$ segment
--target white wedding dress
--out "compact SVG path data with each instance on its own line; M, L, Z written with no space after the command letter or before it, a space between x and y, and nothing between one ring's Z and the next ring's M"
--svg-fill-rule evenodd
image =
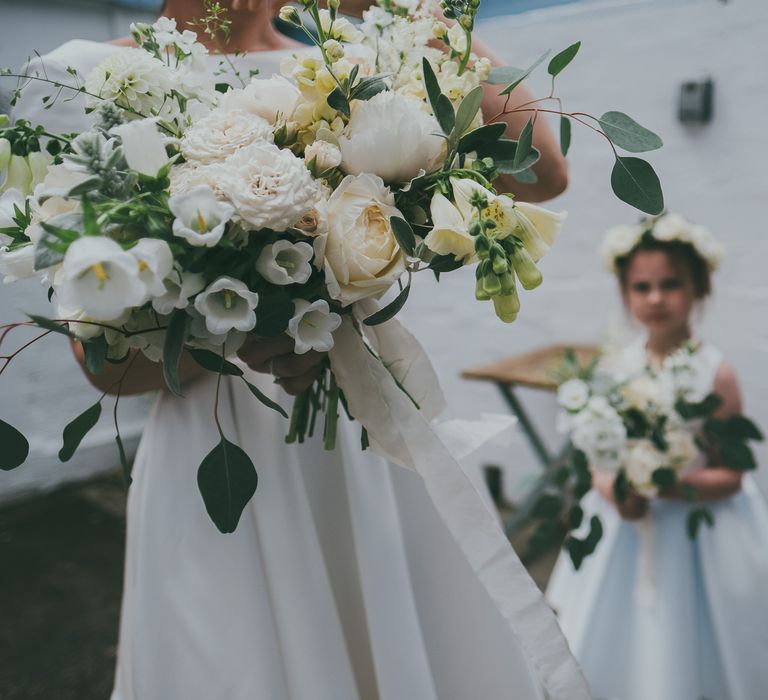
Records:
M555 641L531 656L519 636L540 623L535 605L510 623L509 605L502 616L436 511L419 476L360 449L360 427L341 420L336 452L327 453L318 440L299 446L284 444L286 420L258 403L240 380L224 377L219 413L226 437L248 451L259 473L259 485L234 534L220 534L207 515L197 487L196 468L219 439L213 420L215 377L209 374L186 387L184 400L163 392L151 412L135 462L128 504L127 552L118 660L113 700L485 700L544 698L548 661L557 666L568 652ZM44 112L39 98L48 90L33 83L14 114L67 133L86 125L81 103L73 101ZM62 77L68 64L84 74L116 46L72 40L44 58L48 77ZM245 59L267 77L276 71L284 52L262 52ZM264 375L248 374L249 380L287 407L289 398ZM579 682L556 694L561 698L586 698ZM519 583L509 580L509 597L514 600Z

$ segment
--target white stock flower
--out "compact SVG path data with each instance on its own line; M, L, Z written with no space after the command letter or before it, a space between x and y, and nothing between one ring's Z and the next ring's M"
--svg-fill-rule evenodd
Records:
M318 300L311 303L302 299L294 299L294 305L295 309L294 316L290 319L286 333L295 340L294 353L303 354L311 350L322 352L328 352L334 345L332 333L341 325L341 318L339 314L330 311L328 303L324 300Z
M577 378L573 378L562 383L558 388L557 397L558 404L567 410L575 412L581 410L586 404L589 398L590 390L586 382Z
M112 54L105 59L86 76L85 87L87 92L114 102L124 109L146 116L156 115L167 100L166 96L173 87L172 75L167 65L141 48L124 48ZM89 98L89 106L96 106L100 100Z
M3 278L3 282L7 284L35 275L34 262L34 246L30 244L18 247L11 251L4 248L0 248L0 274Z
M160 314L170 314L173 310L187 307L190 298L202 290L205 286L205 280L202 274L185 271L172 270L170 274L162 281L166 292L155 296L152 300L152 307Z
M353 44L361 42L365 35L360 31L348 20L338 15L335 20L331 20L330 12L326 9L319 10L320 24L323 31L333 39Z
M341 163L342 159L342 155L339 147L332 143L320 140L317 140L307 146L304 153L304 160L309 165L314 159L315 165L315 172L321 173L332 168L338 167Z
M661 452L647 439L630 440L624 459L624 467L627 478L634 489L646 497L652 497L656 495L658 488L653 484L652 475L657 469L669 466L665 455Z
M245 332L252 330L256 324L256 314L255 309L258 303L258 294L249 290L244 282L225 276L221 276L203 291L199 293L195 299L194 308L204 316L207 330L211 333L217 335L222 335L234 330Z
M253 143L267 143L273 140L272 128L266 120L242 110L233 110L216 109L193 124L185 133L181 142L181 150L186 160L198 163L210 163L224 161L228 156Z
M68 307L81 309L89 316L104 322L118 318L126 309L142 304L146 296L146 286L139 277L139 264L136 258L113 240L102 236L85 236L74 241L69 247L64 258L58 292L61 303Z
M433 227L424 240L429 249L440 255L453 255L456 260L462 260L467 264L472 262L476 259L474 238L468 233L468 223L458 208L440 192L436 190L431 200L430 211L433 223Z
M347 176L333 193L328 202L328 233L324 240L324 266L329 293L345 306L364 298L381 295L401 276L405 269L404 256L395 239L390 222L392 216L403 216L394 205L394 196L381 179L374 175L364 174L357 176Z
M615 271L615 262L617 258L622 257L630 253L633 248L637 245L641 237L643 229L638 226L621 225L610 228L605 234L600 249L600 253L605 267L611 271Z
M164 240L152 238L141 238L128 252L135 258L138 264L138 277L145 284L147 297L164 294L166 290L163 281L171 272L173 265L173 256L169 246Z
M462 53L467 49L467 40L465 31L457 21L448 30L447 38L450 46L453 50Z
M408 182L423 172L431 172L440 165L444 151L444 141L439 135L440 129L436 120L424 111L418 100L388 90L376 95L369 100L356 102L345 134L339 137L339 145L342 155L342 169L349 174L374 173L390 184Z
M221 97L218 112L239 111L262 118L271 125L275 125L281 115L285 120L291 117L299 100L301 93L295 85L282 76L274 76L270 78L262 78L254 77L246 87L229 91Z
M164 140L157 127L157 120L152 118L131 121L112 128L111 133L121 138L124 156L129 168L149 177L156 177L161 168L168 164L169 159L166 152Z
M234 208L229 203L218 200L213 190L206 184L202 184L184 193L171 196L168 201L168 207L175 217L172 227L174 235L185 239L190 245L210 247L215 246L219 241L224 233L226 225L234 213Z
M253 229L269 228L275 231L283 231L290 227L315 205L319 198L319 189L303 162L289 151L267 143L257 143L241 149L227 160L226 167L222 173L219 185L235 208L238 216Z
M0 228L9 228L18 226L14 220L16 216L16 207L21 213L25 213L26 199L21 191L15 188L12 188L7 190L0 195ZM9 245L12 241L11 237L5 234L0 233L0 247Z
M620 416L603 396L595 396L589 399L585 408L573 416L571 438L574 445L586 454L592 466L599 470L615 471L619 468L622 455L626 445L626 428Z
M312 272L310 261L313 255L313 247L308 243L304 242L292 243L288 240L282 239L264 247L255 264L257 271L268 281L277 285L302 284L308 280Z

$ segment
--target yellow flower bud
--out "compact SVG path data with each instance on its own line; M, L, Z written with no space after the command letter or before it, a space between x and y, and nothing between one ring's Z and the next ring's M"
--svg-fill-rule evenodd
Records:
M523 287L527 290L533 289L540 285L543 279L542 274L525 248L518 246L513 252L511 256L511 262Z

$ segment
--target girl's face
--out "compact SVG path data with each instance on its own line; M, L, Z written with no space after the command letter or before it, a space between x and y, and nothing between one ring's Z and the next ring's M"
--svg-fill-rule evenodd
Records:
M662 251L640 251L633 256L628 269L624 294L627 305L631 314L652 333L663 334L678 332L688 326L690 315L696 300L694 284L689 271L673 264L668 254Z

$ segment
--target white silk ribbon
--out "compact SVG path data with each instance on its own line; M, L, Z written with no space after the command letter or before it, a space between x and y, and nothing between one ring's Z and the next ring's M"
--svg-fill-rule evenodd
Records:
M550 700L588 700L591 695L580 668L571 653L552 610L518 558L500 527L497 519L431 423L443 407L444 401L434 369L419 342L394 319L374 327L363 327L348 316L334 335L336 344L330 353L331 365L337 381L346 398L350 412L367 430L372 449L393 462L418 473L424 480L427 491L437 511L495 605L520 643ZM363 302L356 305L358 314L366 316L376 309L373 304Z

